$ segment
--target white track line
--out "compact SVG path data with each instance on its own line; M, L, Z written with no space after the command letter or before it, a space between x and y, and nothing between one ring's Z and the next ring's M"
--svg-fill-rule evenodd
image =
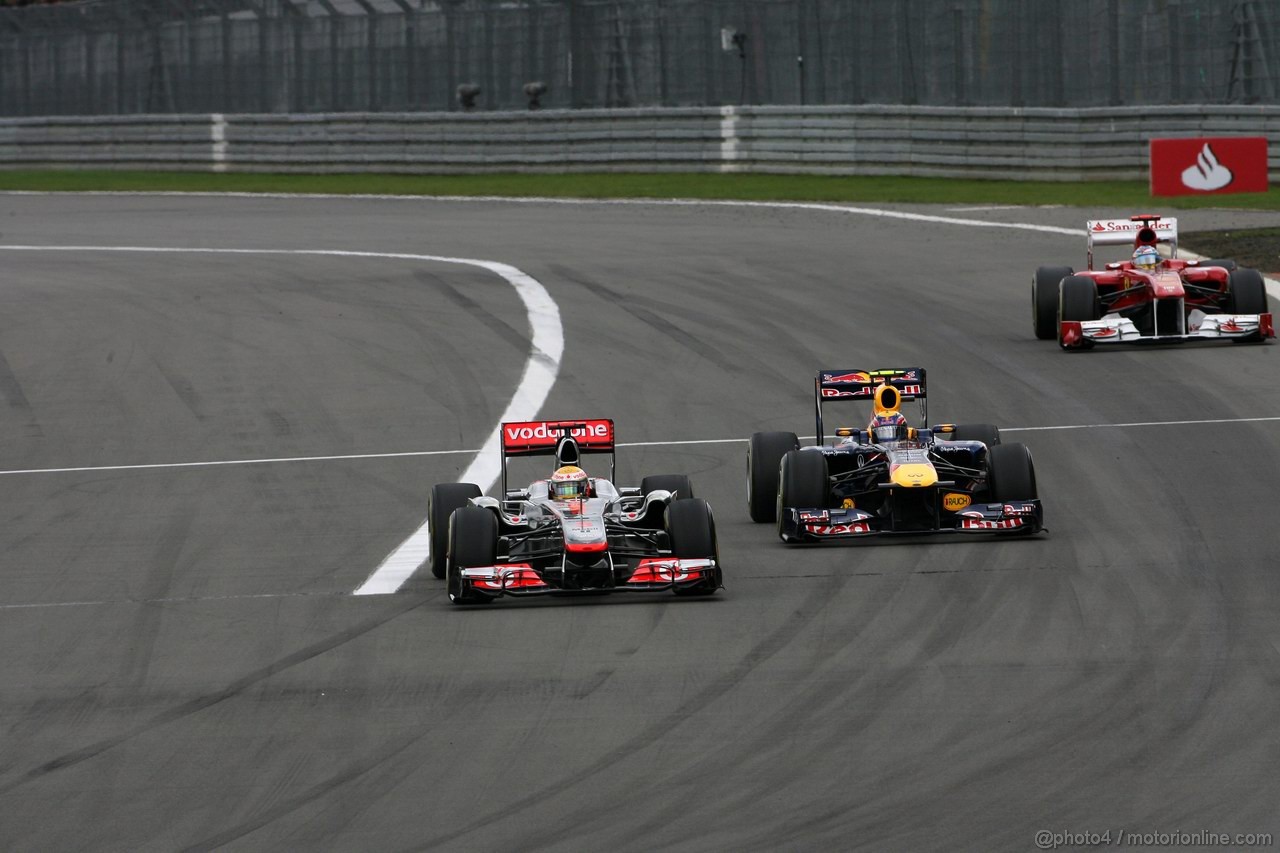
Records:
M500 440L501 421L533 420L555 382L563 354L564 338L558 307L544 287L535 279L513 266L488 260L419 254L333 250L199 248L120 246L68 246L0 245L0 250L43 252L116 252L127 253L262 255L351 257L450 263L482 268L498 275L514 287L525 308L532 332L531 351L513 397L487 440L459 481L478 483L482 490L488 490L497 479L500 469L495 459ZM429 533L425 519L420 527L391 552L353 594L392 594L424 563L429 553ZM114 466L109 470L125 470L125 466Z
M1252 417L1250 418L1235 418L1165 421L1137 422L1110 424L1087 424L1005 428L1000 428L1001 433L1009 432L1073 430L1103 428L1134 428L1168 426L1203 425L1243 423L1275 422L1280 421L1280 417Z
M594 199L529 196L474 196L378 194L213 192L155 191L11 191L0 191L0 195L33 196L140 196L291 200L297 199L332 200L354 199L383 201L565 205L662 206L707 206L810 210L963 226L1025 230L1079 237L1083 235L1084 229L1026 223L979 220L828 203L785 202L726 200L616 198ZM1264 279L1266 288L1271 298L1280 299L1280 280ZM966 209L973 212L1000 209L1005 206L976 206ZM1181 255L1191 259L1204 258L1185 251ZM954 212L962 212L967 208L949 208Z
M161 604L177 604L266 599L333 597L345 595L337 592L300 592L290 593L230 594L226 595L177 597L145 599L108 599L78 600L59 602L39 602L8 604L0 604L0 611L115 605L124 604L150 605Z
M454 455L488 454L495 460L488 466L480 465L478 459L459 480L464 482L471 473L479 473L476 482L488 476L489 485L495 482L499 465L496 446L476 449L465 449L267 458L190 462L0 470L0 476L131 471L306 462L337 461ZM1037 431L1061 431L1087 429L1117 429L1172 426L1280 422L1280 415L1237 418L1136 422L1108 424L1103 423L1010 427L1000 427L1001 433ZM719 438L721 439L670 440L618 443L617 448L671 447L704 445L747 444L747 438ZM816 436L797 436L801 440L814 440Z
M29 469L0 470L0 475L126 471L153 469L173 469L303 462L419 457L466 454L479 452L475 450L437 450L433 451L416 451L291 457L257 458L168 463L159 463Z

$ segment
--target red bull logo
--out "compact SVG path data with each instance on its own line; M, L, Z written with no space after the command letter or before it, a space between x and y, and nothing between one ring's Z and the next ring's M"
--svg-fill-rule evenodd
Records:
M825 384L863 384L871 382L871 377L868 373L862 372L848 372L850 373L832 374L823 374L822 382Z

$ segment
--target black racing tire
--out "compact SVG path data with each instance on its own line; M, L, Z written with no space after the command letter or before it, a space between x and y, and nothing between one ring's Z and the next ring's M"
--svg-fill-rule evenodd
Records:
M1220 267L1230 272L1237 270L1238 266L1236 261L1232 259L1205 259L1198 262L1197 266L1202 268L1205 267Z
M999 428L991 424L961 424L956 426L949 439L956 441L980 441L989 448L1000 444Z
M1086 276L1073 276L1063 278L1060 288L1060 303L1059 312L1061 321L1089 321L1098 319L1100 315L1100 307L1097 284L1094 280Z
M789 432L756 432L750 438L747 459L747 500L751 520L758 523L775 521L781 459L789 451L800 449L797 434Z
M666 474L662 475L653 475L642 478L641 487L641 495L648 495L652 490L662 489L673 493L677 499L694 498L694 493L690 478L683 474Z
M1070 321L1086 321L1099 319L1101 312L1097 285L1094 280L1086 276L1068 276L1061 282L1059 308L1059 330L1061 322ZM1084 340L1075 348L1082 349L1091 349L1094 345L1092 341Z
M1059 285L1063 279L1074 274L1073 267L1038 267L1033 277L1032 298L1034 334L1037 338L1043 340L1051 340L1056 338L1058 333L1058 315Z
M1265 314L1269 308L1264 280L1260 273L1252 269L1238 269L1229 273L1228 284L1228 307L1233 314Z
M718 544L713 515L710 507L705 500L693 498L673 500L667 507L666 518L666 528L673 556L683 559L714 559L717 564L713 579L696 587L676 588L674 594L684 596L704 596L713 594L722 586L722 574L719 564Z
M826 458L819 451L791 450L784 455L780 468L780 479L777 497L776 515L779 537L788 542L783 533L784 508L814 508L827 506L830 493L830 485Z
M447 593L450 601L456 605L490 603L493 599L485 594L463 589L460 569L465 568L494 565L496 561L498 530L497 518L491 510L472 506L464 506L455 510L450 519L447 576Z
M480 497L483 493L477 485L468 483L446 483L434 485L431 490L428 506L429 558L430 569L433 576L442 579L446 576L449 539L449 520L454 510L468 505L470 499Z
M1010 443L991 448L988 458L990 489L993 501L998 502L1029 500L1038 499L1038 494L1033 461L1029 450L1021 443Z

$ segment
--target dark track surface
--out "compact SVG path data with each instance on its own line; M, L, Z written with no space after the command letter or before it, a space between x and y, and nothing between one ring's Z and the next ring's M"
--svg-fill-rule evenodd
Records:
M348 595L423 517L430 483L455 477L469 456L0 476L0 847L25 850L932 850L1032 850L1036 830L1280 832L1280 578L1274 529L1280 421L1008 433L1034 451L1050 533L1031 541L949 541L790 550L746 518L742 443L623 449L619 480L686 470L716 510L728 589L711 601L619 597L451 609L439 581L418 574L397 596ZM568 340L546 416L614 416L623 441L745 438L754 429L812 430L810 379L815 369L920 364L930 369L932 418L1020 427L1280 416L1280 346L1193 347L1066 354L1030 336L1027 283L1037 263L1083 263L1084 238L769 209L424 202L0 196L0 243L358 249L487 258L514 264L541 281L559 302ZM0 466L3 470L478 447L508 401L527 351L525 315L505 281L467 267L382 260L0 252ZM1086 215L1130 213L1052 209L944 214L1079 227ZM1277 225L1275 214L1179 213L1184 230Z

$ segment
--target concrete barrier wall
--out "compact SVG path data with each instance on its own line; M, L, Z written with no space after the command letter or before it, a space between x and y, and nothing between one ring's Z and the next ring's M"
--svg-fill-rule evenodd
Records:
M99 168L220 171L460 173L510 171L696 171L932 176L1035 180L1143 180L1147 174L1148 141L1153 138L1196 136L1280 136L1280 106L1227 106L1059 109L852 106L822 107L672 108L469 113L382 113L56 117L0 120L0 168ZM1280 153L1272 153L1271 171L1280 169Z

